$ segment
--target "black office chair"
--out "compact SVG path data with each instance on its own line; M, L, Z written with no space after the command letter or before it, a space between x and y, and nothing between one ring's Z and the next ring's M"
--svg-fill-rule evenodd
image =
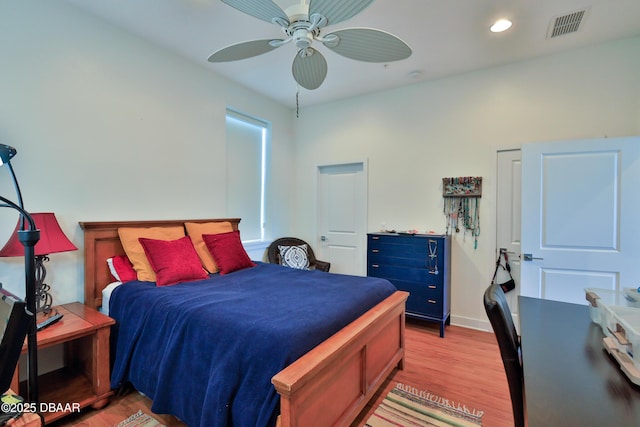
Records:
M330 268L330 263L316 259L315 255L310 245L298 238L292 237L283 237L275 240L271 243L267 251L267 258L270 264L281 264L279 246L294 246L307 245L307 256L309 263L309 269L316 269L324 272L328 272Z
M0 394L4 393L10 386L19 358L21 351L33 314L26 310L26 303L9 292L1 288L0 283Z
M485 310L489 319L497 339L507 378L510 392L515 427L524 427L524 381L521 357L520 338L517 333L504 293L499 284L492 284L486 290L484 294L484 302Z

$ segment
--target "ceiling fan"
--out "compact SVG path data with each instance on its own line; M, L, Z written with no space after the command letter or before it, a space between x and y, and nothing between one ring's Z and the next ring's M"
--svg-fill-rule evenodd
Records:
M385 63L405 59L411 55L412 50L404 41L385 31L367 28L348 28L326 34L322 34L325 27L347 20L364 10L374 0L302 0L284 10L272 0L221 0L226 4L242 12L280 27L287 37L282 39L267 39L250 41L231 45L215 52L207 60L213 63L226 62L250 58L270 51L291 42L299 49L293 61L292 70L293 77L300 86L310 90L317 89L323 82L327 73L327 63L325 57L311 45L316 41L341 55L358 61Z

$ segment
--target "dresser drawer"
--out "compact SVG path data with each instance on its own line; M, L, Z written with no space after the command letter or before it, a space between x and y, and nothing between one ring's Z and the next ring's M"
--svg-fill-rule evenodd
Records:
M412 296L407 299L406 308L406 312L409 314L414 314L428 316L432 316L438 318L443 317L443 305L441 301L430 299L424 299L417 295Z
M409 292L406 308L407 312L409 312L424 315L437 316L442 315L443 307L443 293L441 287L431 288L427 286L420 284L399 281L394 283L398 289Z
M370 264L372 263L394 265L442 270L444 266L444 240L440 238L427 238L411 236L396 237L386 236L370 236L368 248L368 260Z
M371 251L368 255L368 261L369 265L382 265L419 268L430 270L434 272L442 270L444 267L444 259L430 259L426 256L422 257L401 257L396 255L392 255L382 252L377 252Z
M368 239L370 248L379 245L403 245L412 247L420 249L425 247L425 240L427 239L422 236L402 235L369 235Z
M406 266L424 268L428 268L429 266L428 258L426 254L404 254L397 251L384 250L384 249L371 249L368 254L368 259L370 263L374 263ZM435 268L435 261L434 266Z
M443 294L442 288L436 285L426 285L413 283L403 282L398 282L397 287L404 291L408 291L412 297L416 297L424 301L428 301L431 303L441 303Z
M407 266L396 265L380 264L372 261L368 266L368 271L366 275L384 278L391 280L401 280L411 282L415 282L427 284L438 284L442 283L443 275L434 273L427 269L423 268L405 267Z

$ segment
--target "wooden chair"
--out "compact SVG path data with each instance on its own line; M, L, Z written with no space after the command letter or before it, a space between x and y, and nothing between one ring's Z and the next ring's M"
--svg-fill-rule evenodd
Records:
M499 284L492 284L486 290L484 294L484 304L486 312L496 336L506 374L510 392L515 427L524 427L525 410L524 401L524 381L521 356L520 339L517 333L508 304L504 293Z
M316 269L321 271L328 272L330 268L330 263L316 259L315 255L310 245L300 239L293 237L283 237L275 240L271 243L267 251L267 258L269 263L280 264L280 252L278 246L296 246L306 244L307 246L307 254L309 262L309 269Z

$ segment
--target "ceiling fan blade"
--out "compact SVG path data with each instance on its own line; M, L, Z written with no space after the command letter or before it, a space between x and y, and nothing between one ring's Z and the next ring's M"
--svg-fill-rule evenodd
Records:
M408 58L412 53L411 48L403 41L397 37L387 32L379 30L366 28L351 28L333 32L324 36L325 41L323 43L329 48L341 55L351 59L368 62L390 62ZM336 41L334 36L338 36Z
M327 25L332 25L346 20L358 14L373 2L373 0L311 0L309 4L309 16L311 16L315 13L319 14L327 18Z
M301 49L295 57L292 67L292 72L294 77L298 84L307 89L312 90L317 89L323 82L327 73L327 62L321 53L310 47L305 49Z
M280 7L271 0L221 0L226 4L242 12L267 22L272 23L274 18L279 18L287 22L287 26L289 23L288 17L286 14Z
M274 46L270 43L273 39L268 39L264 40L255 40L232 45L219 50L212 54L208 59L208 61L213 63L239 60L257 56L270 51L279 47L278 45Z

